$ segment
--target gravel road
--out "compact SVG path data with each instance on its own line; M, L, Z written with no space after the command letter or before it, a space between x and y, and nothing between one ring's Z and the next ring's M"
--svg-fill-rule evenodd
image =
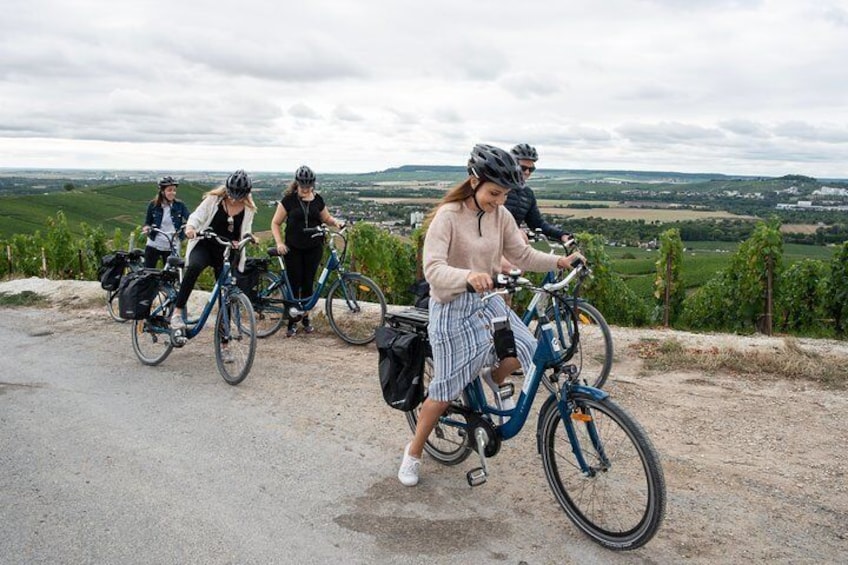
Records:
M375 348L345 346L323 325L315 334L287 339L279 335L260 342L253 371L242 385L230 387L217 374L210 340L200 337L156 367L143 367L133 356L127 325L112 322L91 302L102 296L76 282L72 292L53 298L53 308L2 308L0 339L5 349L0 399L0 561L7 563L649 563L783 562L839 563L848 561L848 492L845 445L848 434L848 392L819 389L810 383L775 381L742 382L730 375L642 374L627 345L648 333L613 328L618 353L610 387L613 396L642 422L663 457L669 496L666 524L646 547L626 554L604 550L577 532L559 508L545 483L531 425L490 461L491 479L473 490L464 481L472 460L452 469L425 459L420 486L412 489L401 487L394 476L409 432L402 414L384 406L378 391ZM828 341L828 347L848 360L848 347ZM773 347L780 341L761 338L750 346ZM699 342L727 340L727 336L695 336ZM2 283L1 293L20 288Z

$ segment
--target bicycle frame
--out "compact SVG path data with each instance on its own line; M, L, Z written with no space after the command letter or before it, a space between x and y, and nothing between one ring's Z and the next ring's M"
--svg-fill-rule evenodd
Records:
M208 300L197 320L190 320L184 332L178 336L174 336L175 345L179 343L180 338L188 340L197 336L203 329L211 313L216 302L223 313L226 327L230 327L226 318L228 313L224 305L224 298L232 292L241 292L232 276L231 254L233 249L230 242L223 240L208 232L205 237L214 239L224 246L224 263L220 274L211 292ZM177 290L171 283L168 287L168 299L159 307L151 313L151 317L170 306L176 300ZM249 242L254 240L249 234L237 244L239 251ZM174 269L177 268L170 265L166 268ZM198 237L204 237L200 233Z
M332 232L322 225L312 229L317 230L314 237L330 235L329 256L318 278L318 283L311 296L304 298L295 298L293 292L283 257L275 254L278 260L280 271L278 275L271 274L277 280L265 290L268 295L279 288L283 294L283 304L279 310L286 314L286 307L293 306L300 311L298 315L308 311L315 307L329 279L330 273L335 273L340 279L349 274L359 274L352 272L346 271L334 243L333 237L340 237L345 241L343 234L346 228L342 228L339 232ZM267 299L272 305L280 300ZM350 301L345 289L343 289L346 300Z
M524 380L515 408L508 410L501 410L489 404L484 393L483 384L479 376L467 385L464 391L469 401L469 408L475 413L486 416L505 416L509 418L506 422L495 428L500 438L505 440L516 436L521 430L526 422L546 371L555 370L567 375L567 370L563 370L574 350L564 351L551 323L545 312L549 298L553 297L568 285L582 270L581 266L570 272L562 281L554 284L546 283L534 299L537 318L541 327L541 333L533 359L533 369ZM565 378L557 395L562 420L568 429L572 424L569 416L571 409L568 405L568 399L571 394L578 392L586 394L599 401L609 396L607 392ZM468 423L452 419L449 411L439 419L442 424L457 427L468 428ZM580 467L585 472L589 469L584 460ZM569 436L574 442L573 430L568 430Z
M310 311L317 303L329 278L330 272L336 272L339 277L346 273L339 258L336 250L334 247L330 249L330 255L318 279L318 284L310 297L306 298L295 298L293 292L283 257L277 256L280 267L280 271L279 275L275 275L276 280L268 289L270 292L279 288L283 291L284 303L295 305L299 311Z

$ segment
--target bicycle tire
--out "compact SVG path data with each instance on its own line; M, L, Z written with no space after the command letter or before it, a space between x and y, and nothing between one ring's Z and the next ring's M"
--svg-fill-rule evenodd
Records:
M256 342L257 338L256 333L255 316L250 302L246 295L240 292L232 292L226 297L224 307L219 310L216 318L215 333L215 350L217 367L225 382L231 385L238 385L248 376L255 356ZM225 348L232 357L232 361L224 360L224 352ZM227 324L223 323L226 311ZM227 336L226 348L223 340Z
M107 311L110 316L114 321L122 323L128 320L121 318L118 312L118 306L117 302L118 298L118 290L112 291L106 290L106 305Z
M150 317L142 320L133 320L131 326L131 333L133 349L140 362L146 365L153 366L160 364L169 356L173 349L170 337L170 330L169 321L174 308L173 303L168 301L169 294L161 288L152 304Z
M567 348L571 342L571 338L574 334L571 312L576 306L579 310L578 317L580 342L570 362L578 368L578 374L588 385L599 389L603 387L610 373L613 361L614 349L611 330L600 311L586 301L570 298L557 303L560 309L559 319L561 324L558 334L562 347ZM554 305L550 305L546 313L551 322L555 321ZM539 338L540 329L537 325L534 337Z
M457 465L465 460L472 452L468 435L464 428L446 425L437 420L436 425L425 443L424 450L434 459L440 463L449 466ZM430 382L433 376L433 365L432 358L428 357L425 361L423 379L424 383L425 399L427 394ZM413 433L416 431L421 405L406 413L406 419ZM468 405L464 391L456 403ZM455 414L449 417L456 419L462 419L461 415Z
M268 337L276 333L283 325L286 319L282 287L276 286L271 290L271 286L277 282L277 278L270 273L266 272L262 274L257 293L257 301L252 301L256 322L256 333L258 338Z
M327 319L332 329L341 339L350 344L357 345L367 344L375 339L377 327L384 325L387 308L385 297L375 282L366 276L358 274L343 274L329 289L325 303Z
M542 409L539 428L540 448L545 475L557 501L574 524L597 543L612 550L631 550L642 546L654 536L663 521L666 504L665 481L658 454L641 426L623 409L609 399L597 400L586 394L577 393L570 396L575 404L575 417L570 418L576 443L572 445L566 426L561 424L561 414L555 396L548 400ZM576 462L576 453L581 453L592 470L589 475L583 473ZM602 445L597 449L590 437L592 425ZM603 462L602 452L609 462Z

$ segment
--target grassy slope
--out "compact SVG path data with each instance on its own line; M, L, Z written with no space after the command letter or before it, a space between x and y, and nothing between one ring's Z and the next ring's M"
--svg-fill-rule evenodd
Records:
M47 218L55 215L59 209L63 211L73 232L80 234L79 223L84 222L92 226L102 226L108 234L118 227L126 233L143 224L147 204L155 194L155 186L149 183L139 183L36 195L3 197L0 201L0 238L6 239L17 233L32 233L37 230L43 231L47 224ZM186 182L179 187L178 198L193 210L210 187ZM274 209L257 202L260 207L254 226L258 231L268 228Z

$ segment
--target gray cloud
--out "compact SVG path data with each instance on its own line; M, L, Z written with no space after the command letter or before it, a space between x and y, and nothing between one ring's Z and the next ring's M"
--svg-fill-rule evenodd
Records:
M288 114L296 118L311 120L317 120L321 119L321 115L309 106L303 103L296 103L288 109Z
M632 142L641 143L691 143L700 141L721 139L725 137L721 130L714 128L708 128L697 125L673 122L663 122L654 124L636 123L623 124L616 129L616 133Z
M360 122L364 120L363 116L355 112L349 108L343 105L341 105L336 107L333 111L333 117L340 121L353 122Z

